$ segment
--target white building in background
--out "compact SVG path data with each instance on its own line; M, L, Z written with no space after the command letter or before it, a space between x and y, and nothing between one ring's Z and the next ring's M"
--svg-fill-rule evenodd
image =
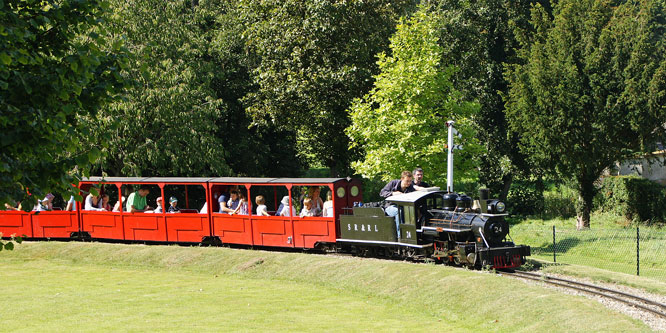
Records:
M666 186L666 151L662 145L658 144L660 150L654 152L642 158L627 160L616 163L616 167L614 170L610 170L609 175L636 175L656 182Z

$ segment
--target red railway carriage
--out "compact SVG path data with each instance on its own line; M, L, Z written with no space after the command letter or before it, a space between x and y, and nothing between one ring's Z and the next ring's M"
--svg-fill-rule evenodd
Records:
M94 184L98 184L104 193L104 185L112 185L115 189L117 196L116 200L122 203L121 208L125 207L126 203L123 199L123 190L129 195L132 191L128 185L137 186L147 185L154 187L147 197L148 205L155 207L154 201L157 196L163 198L163 208L161 213L128 212L124 208L113 212L80 210L81 230L92 238L137 241L182 242L200 242L206 237L210 236L210 220L208 214L199 214L199 209L189 209L190 200L188 189L199 187L203 191L202 200L206 198L207 182L212 178L172 178L150 177L137 178L111 177L90 177L80 183L81 190L86 190ZM172 190L166 190L171 186L176 186L181 189L185 196L184 200L186 207L178 214L166 214L169 192L176 193Z
M222 243L241 244L263 246L307 248L313 248L320 243L334 243L337 237L336 222L342 212L343 208L347 207L347 180L339 178L216 178L208 182L210 196L208 200L212 222L212 232L214 237L218 237ZM277 216L274 211L270 216L261 216L255 215L254 203L257 195L265 196L270 206L276 211L281 198L288 197L287 212L293 211L292 207L301 206L298 194L304 194L302 189L310 187L322 188L335 194L332 196L333 206L333 216L327 217L315 217L283 216ZM248 211L253 214L243 215L232 215L219 212L219 207L215 203L215 193L225 193L229 188L239 187L248 199ZM294 191L297 187L301 190Z
M74 234L78 232L80 228L78 217L76 213L71 211L53 210L55 211L34 211L30 212L16 211L0 211L0 231L4 237L10 237L11 235L24 236L31 238L69 238Z
M318 244L335 243L339 235L339 216L355 202L360 202L362 193L360 183L341 178L244 178L240 177L202 178L118 177L89 177L80 182L79 187L84 199L94 185L103 194L109 195L111 204L120 203L117 211L84 210L84 203L76 202L76 211L26 212L0 211L0 230L5 238L14 235L25 235L30 238L63 238L78 237L115 240L196 243L212 240L221 243L261 246L299 248L315 248ZM309 190L318 190L322 199L331 193L332 209L328 210L330 216L278 216L276 212L281 201L288 197L287 211L301 211L303 198ZM154 208L157 197L162 197L163 208L161 213L129 212L125 209L127 196L143 185L151 187L146 202ZM219 212L218 195L237 188L247 199L247 214L228 214ZM264 196L269 216L256 216L255 201L258 195ZM169 197L175 197L180 204L180 214L168 213Z

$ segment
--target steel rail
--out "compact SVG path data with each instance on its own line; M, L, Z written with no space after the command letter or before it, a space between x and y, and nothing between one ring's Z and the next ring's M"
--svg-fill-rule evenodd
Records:
M666 309L666 305L661 303L638 296L619 291L585 283L554 277L526 272L518 271L511 272L503 271L504 273L518 277L542 282L563 287L597 295L618 301L625 304L639 308L657 315L663 318L666 318L666 313L620 297L609 294L610 293L616 294L631 299L658 307L662 309Z

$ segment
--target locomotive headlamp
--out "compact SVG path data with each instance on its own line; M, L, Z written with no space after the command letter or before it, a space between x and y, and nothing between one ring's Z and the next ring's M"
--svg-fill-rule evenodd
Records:
M488 210L491 212L496 214L505 212L506 206L502 201L496 200L491 200L488 204Z

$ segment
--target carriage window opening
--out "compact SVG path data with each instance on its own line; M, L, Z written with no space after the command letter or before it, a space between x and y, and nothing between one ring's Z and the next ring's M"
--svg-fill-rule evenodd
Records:
M163 201L164 207L166 212L175 212L177 211L183 213L198 213L201 207L203 207L206 202L206 189L201 185L189 185L173 184L171 185L165 185L164 192L165 199ZM172 204L171 200L175 198L175 202Z
M296 186L292 187L292 196L298 199L294 204L299 217L321 217L323 214L324 205L327 200L327 194L330 190L328 187L315 185L307 185L303 186Z

